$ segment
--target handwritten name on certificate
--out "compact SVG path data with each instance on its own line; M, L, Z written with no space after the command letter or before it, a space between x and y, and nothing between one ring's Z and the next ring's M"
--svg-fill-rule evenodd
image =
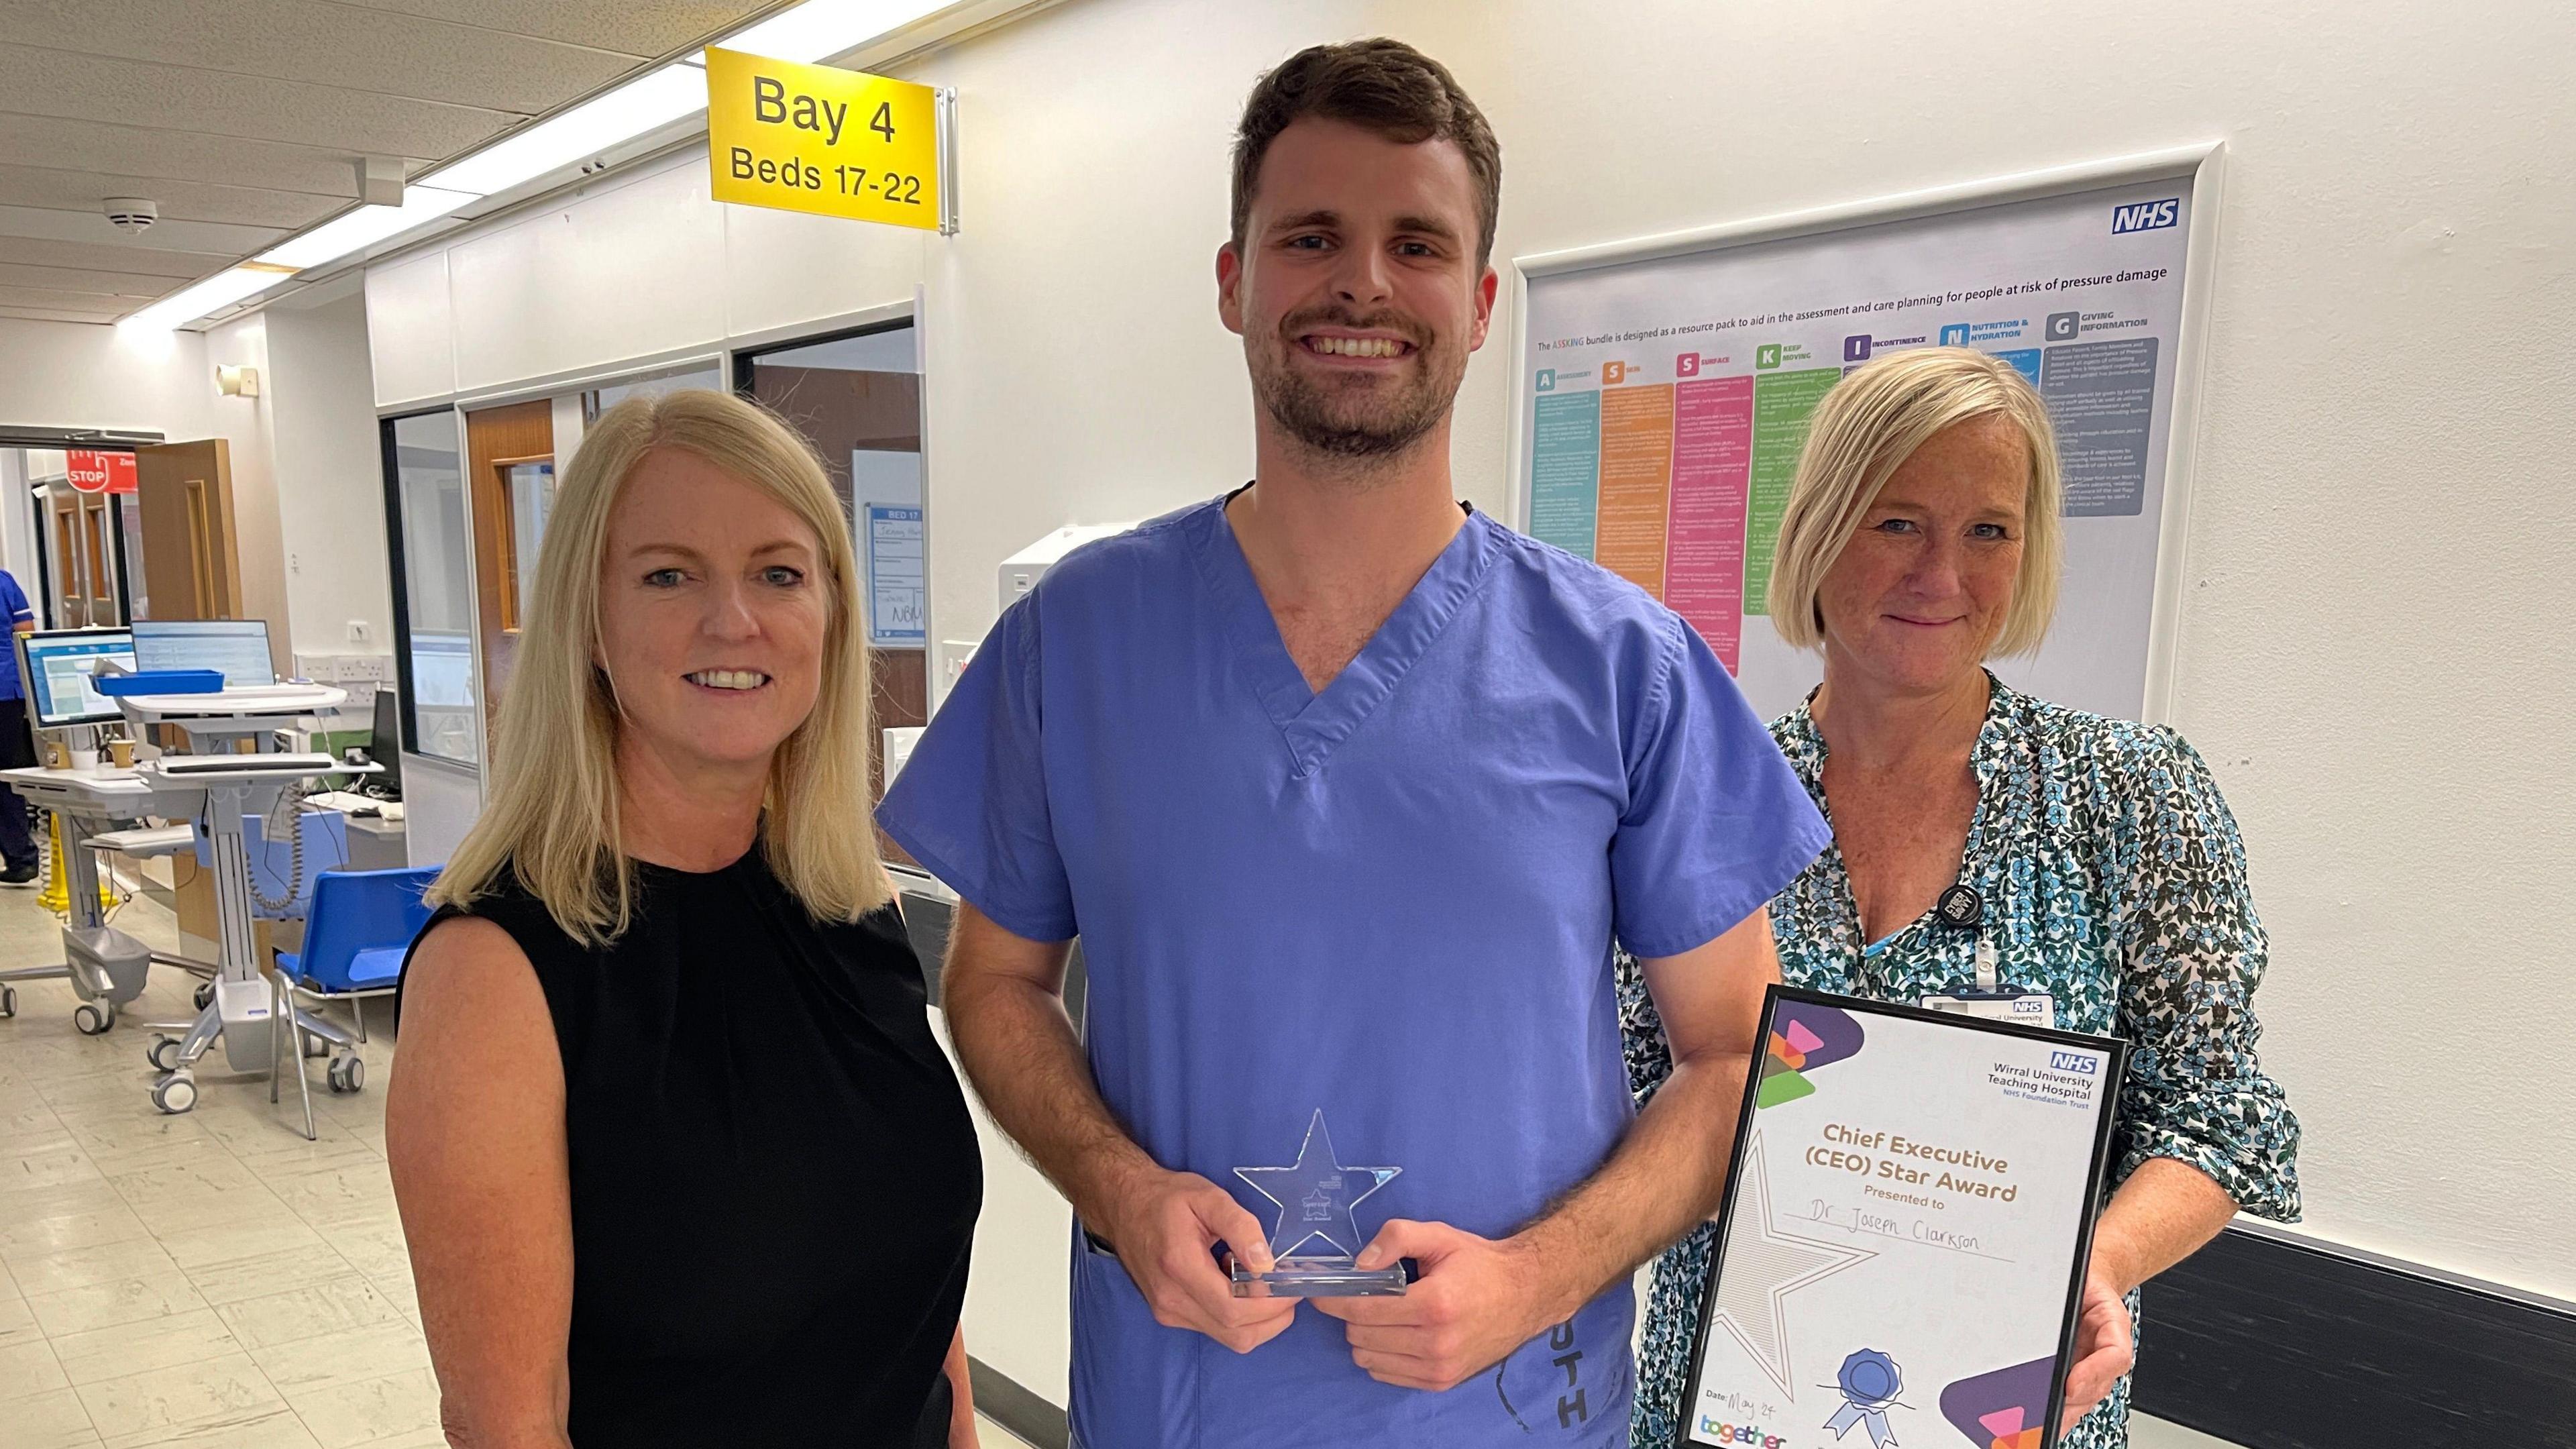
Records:
M2060 1400L2126 1047L2116 1042L1774 986L1764 1005L1764 1045L1747 1096L1682 1418L1681 1444L1779 1449L1846 1444L1964 1449L2044 1449Z

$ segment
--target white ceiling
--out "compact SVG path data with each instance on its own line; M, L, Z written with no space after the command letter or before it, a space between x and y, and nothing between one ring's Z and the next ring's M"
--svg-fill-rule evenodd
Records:
M780 0L0 0L0 315L107 323L353 204L362 156L394 156L416 175L497 135L732 29ZM142 196L158 203L160 222L138 237L117 232L101 211L107 196Z

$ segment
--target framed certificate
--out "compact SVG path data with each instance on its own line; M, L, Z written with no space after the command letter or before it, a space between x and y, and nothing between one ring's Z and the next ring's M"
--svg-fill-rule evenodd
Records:
M1763 1003L1763 1042L1746 1094L1681 1411L1678 1445L1754 1449L1811 1449L1840 1444L1888 1449L2044 1449L2054 1441L2127 1046L2119 1041L1775 986Z

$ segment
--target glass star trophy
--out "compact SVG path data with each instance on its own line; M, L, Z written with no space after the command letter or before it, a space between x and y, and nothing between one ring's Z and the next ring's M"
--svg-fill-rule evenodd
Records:
M1338 1161L1320 1108L1313 1115L1296 1164L1286 1167L1236 1167L1235 1174L1279 1207L1279 1215L1269 1243L1275 1266L1268 1272L1254 1272L1237 1257L1229 1265L1235 1297L1401 1296L1408 1277L1401 1262L1374 1270L1358 1270L1354 1259L1368 1239L1358 1228L1351 1209L1401 1173L1396 1167L1344 1167Z

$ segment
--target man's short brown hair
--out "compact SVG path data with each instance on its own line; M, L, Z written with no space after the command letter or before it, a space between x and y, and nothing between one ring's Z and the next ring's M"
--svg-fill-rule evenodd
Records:
M1483 115L1444 66L1402 41L1377 38L1304 49L1262 77L1248 98L1235 142L1232 187L1232 245L1241 250L1260 166L1272 141L1293 122L1310 117L1343 121L1405 145L1440 139L1452 142L1464 153L1477 189L1479 232L1476 261L1480 270L1488 263L1497 225L1501 176L1500 147Z

